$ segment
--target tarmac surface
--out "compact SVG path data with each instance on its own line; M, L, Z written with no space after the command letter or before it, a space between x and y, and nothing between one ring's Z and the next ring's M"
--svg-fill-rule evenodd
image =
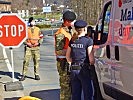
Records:
M59 82L59 78L58 73L56 67L56 61L54 51L54 40L53 36L45 36L44 39L43 43L41 46L40 53L41 51L40 68L40 76L41 80L38 81L34 79L34 73L33 62L31 59L30 65L28 69L27 77L26 80L25 80L21 82L17 85L16 86L15 82L19 83L18 79L21 77L23 61L24 53L24 45L23 45L20 47L15 49L11 49L13 50L13 57L14 75L14 80L12 77L12 67L11 50L7 48L8 49L2 49L4 48L0 47L0 85L0 100L17 100L21 97L26 96L31 96L40 98L42 100L59 100L59 89L60 91ZM23 90L21 89L22 87L23 89ZM8 84L9 82L9 86Z

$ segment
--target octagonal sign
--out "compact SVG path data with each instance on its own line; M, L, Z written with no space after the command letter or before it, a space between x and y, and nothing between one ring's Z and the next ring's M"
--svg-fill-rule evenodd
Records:
M18 47L26 40L27 36L27 26L26 24L21 18L14 14L8 14L4 15L1 15L0 20L0 43L3 47L8 48L13 47L11 48L16 48Z

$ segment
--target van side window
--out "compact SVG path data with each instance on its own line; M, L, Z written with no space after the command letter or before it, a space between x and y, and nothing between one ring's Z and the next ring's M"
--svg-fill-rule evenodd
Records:
M106 43L108 37L109 31L109 25L111 13L111 8L112 4L111 6L112 2L111 1L107 3L104 7L102 14L100 16L98 23L96 27L96 32L94 40L94 44L98 45Z
M107 40L109 31L109 27L110 17L111 6L110 4L107 8L106 12L105 13L104 21L103 25L104 23L103 28L102 39L101 40L102 42L100 43L104 44Z

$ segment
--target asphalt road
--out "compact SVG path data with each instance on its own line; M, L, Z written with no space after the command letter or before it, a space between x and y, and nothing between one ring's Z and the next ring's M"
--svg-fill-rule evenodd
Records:
M57 30L57 28L53 28L46 30L42 30L42 33L45 35L54 35L54 34Z
M7 49L5 51L7 52L2 52L3 49L0 47L1 52L0 53L0 81L2 89L0 89L0 100L2 100L2 98L5 100L18 100L20 97L29 95L32 96L37 97L43 100L59 100L59 88L60 90L59 83L59 78L58 73L56 67L56 63L54 51L54 40L53 36L49 36L45 34L51 34L50 33L51 30L48 31L43 31L45 35L43 43L40 48L41 55L40 64L40 76L41 80L37 81L38 80L34 80L34 74L33 61L31 60L27 75L28 76L25 81L22 82L22 83L24 90L10 91L5 91L4 85L8 82L12 82L13 81L12 76L12 71L11 54L11 50ZM14 73L15 79L17 82L20 77L22 72L22 66L24 54L24 45L21 46L21 47L14 49L13 50L13 56L14 68L15 72ZM6 55L3 56L3 53L6 53Z

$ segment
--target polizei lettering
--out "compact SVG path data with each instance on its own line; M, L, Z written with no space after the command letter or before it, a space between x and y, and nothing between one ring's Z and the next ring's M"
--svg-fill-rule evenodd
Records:
M131 10L127 9L129 8L123 9L121 11L121 17L120 21L122 21L133 20L133 6Z
M76 48L83 48L83 44L71 44L71 47Z

